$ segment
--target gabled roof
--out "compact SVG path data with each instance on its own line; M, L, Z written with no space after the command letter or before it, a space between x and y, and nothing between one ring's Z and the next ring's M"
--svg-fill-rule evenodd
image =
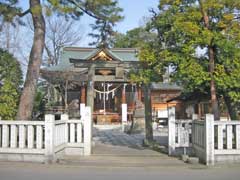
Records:
M112 50L104 49L97 49L96 52L93 53L88 56L90 57L86 57L85 61L86 60L97 60L99 58L106 58L106 60L110 60L121 61L123 60L120 58L115 54L110 51ZM103 56L105 57L100 57Z
M94 57L98 55L101 52L108 54L106 55L117 61L128 62L136 62L140 60L137 57L138 50L135 48L118 48L104 49L92 48L72 47L65 47L62 52L60 61L58 65L53 67L45 68L45 70L52 71L75 71L75 69L73 63L70 63L69 59L77 59L80 61L84 61L89 60Z
M184 89L182 87L177 85L178 84L172 83L164 83L160 82L156 83L154 82L150 84L152 85L151 86L152 90L178 90L180 91Z

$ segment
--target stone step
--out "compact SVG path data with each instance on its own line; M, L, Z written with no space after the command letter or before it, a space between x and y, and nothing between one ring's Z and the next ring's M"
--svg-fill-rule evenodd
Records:
M175 158L170 157L166 156L158 157L151 157L147 156L143 157L121 156L104 156L94 155L92 156L86 157L66 156L62 158L61 158L57 161L61 164L64 164L82 166L89 166L110 167L165 167L165 166L169 167L169 166L173 167L186 165L181 161Z
M117 146L102 144L97 144L93 149L93 155L97 155L106 156L106 155L115 156L140 157L160 157L165 156L167 155L160 152L166 151L165 147L157 147L159 148L155 151L146 147L142 147L136 146L132 147L126 146Z

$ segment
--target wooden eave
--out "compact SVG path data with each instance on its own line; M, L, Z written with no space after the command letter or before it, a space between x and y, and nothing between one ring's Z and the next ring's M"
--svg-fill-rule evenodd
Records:
M99 68L105 68L122 67L127 69L131 68L135 68L140 67L141 63L136 61L93 61L78 59L71 58L69 59L71 63L74 63L74 67L79 68L90 68L92 66Z
M40 73L41 77L54 84L56 83L65 82L66 80L79 82L83 82L88 81L88 76L87 71L80 72L70 71L50 71L42 69L41 68Z

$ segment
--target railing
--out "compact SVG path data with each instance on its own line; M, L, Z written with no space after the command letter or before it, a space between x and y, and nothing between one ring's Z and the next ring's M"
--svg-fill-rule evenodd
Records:
M200 161L205 163L207 165L214 165L214 163L236 162L240 163L240 121L214 121L214 116L211 114L206 114L205 120L198 120L197 115L193 115L193 121L189 120L175 120L175 109L176 108L172 107L168 109L169 116L168 123L168 155L175 155L177 151L176 150L177 147L192 147L194 151L196 156L199 157Z
M44 127L45 123L44 122L36 121L0 121L0 153L18 153L18 152L22 153L43 154L44 154Z
M55 124L55 135L54 140L55 138L54 145L55 152L57 152L61 150L65 147L66 141L66 140L65 136L67 135L66 126L68 120L63 120L61 119L60 121L56 121Z
M194 120L192 124L192 143L195 149L196 149L202 153L206 152L205 151L205 122L201 120Z
M217 155L224 155L239 154L240 156L240 121L215 121L214 124L215 141L214 142L215 146L214 147L215 151L213 152Z
M6 121L0 120L0 159L8 160L21 161L32 161L51 162L56 160L56 155L60 152L64 152L64 154L68 154L89 155L91 154L92 121L90 108L86 106L84 118L80 120L69 120L68 115L64 114L61 115L61 120L56 121L54 115L45 115L45 121Z
M236 162L240 162L240 121L214 121L214 118L212 114L207 114L204 121L197 120L193 121L193 147L196 154L200 159L202 161L208 165L214 165L214 163Z

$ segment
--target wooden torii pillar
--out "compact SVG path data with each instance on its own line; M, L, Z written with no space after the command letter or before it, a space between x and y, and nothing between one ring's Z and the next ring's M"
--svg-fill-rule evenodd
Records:
M81 91L80 95L81 93L80 102L80 116L83 117L84 115L86 103L86 88L84 84L81 86Z

